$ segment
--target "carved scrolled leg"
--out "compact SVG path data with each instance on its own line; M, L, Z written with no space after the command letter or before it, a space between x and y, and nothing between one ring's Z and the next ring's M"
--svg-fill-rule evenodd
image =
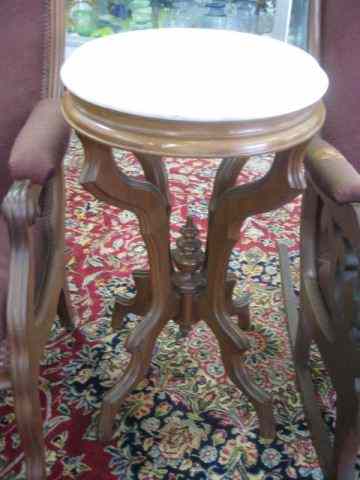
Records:
M241 332L236 329L231 329L231 321L225 312L222 313L218 312L214 315L208 314L206 321L217 338L219 343L222 359L226 373L232 381L248 398L254 407L259 420L260 430L260 435L264 438L272 439L275 435L275 424L272 411L272 405L269 396L256 385L251 378L244 364L243 354L250 347L247 339Z
M17 426L25 456L26 466L26 475L29 480L46 480L45 454L38 384L39 374L38 345L34 344L34 333L36 329L34 315L34 260L32 256L32 239L29 227L34 223L36 217L38 198L29 181L20 181L13 184L2 204L2 210L8 225L11 241L10 270L6 316L10 358L10 375L13 392Z
M126 346L127 350L132 354L131 359L122 377L117 383L104 397L102 405L99 426L99 436L101 440L106 442L111 440L114 419L122 402L135 386L143 379L146 374L151 361L152 355L156 340L161 331L171 317L172 309L172 302L169 296L167 300L161 308L153 302L152 307L139 325L135 329L128 339Z
M100 438L105 441L110 440L114 418L121 404L125 397L145 375L151 362L152 353L157 336L170 318L177 300L176 296L172 289L171 280L168 202L158 187L153 185L149 182L142 182L129 178L118 169L113 159L111 148L94 142L87 138L81 137L85 150L85 164L81 177L81 184L98 198L113 205L133 211L139 219L140 227L148 252L150 268L150 286L152 293L149 309L141 322L137 326L127 342L127 349L131 354L131 359L125 373L116 384L105 396L102 405L99 428Z
M241 171L249 159L249 157L244 157L240 158L236 157L230 157L222 160L216 174L212 195L210 209L212 214L215 207L214 203L224 192L235 185L238 177Z
M139 153L138 152L136 156L143 169L145 177L151 184L156 186L162 194L166 200L168 205L168 213L170 216L171 204L171 196L169 188L168 179L166 168L163 162L162 158L154 155Z
M45 448L43 436L42 422L43 422L41 413L38 382L39 376L38 371L31 372L29 371L19 373L14 368L12 373L18 374L16 381L13 376L12 382L17 426L25 456L27 478L33 480L46 480L45 453Z
M358 452L360 438L358 421L359 411L358 399L355 393L354 385L351 385L348 391L349 395L345 397L343 392L337 396L336 413L336 421L334 445L334 473L336 472L336 480L355 480L357 477L355 469L356 460Z
M275 425L272 410L272 405L270 397L258 387L254 383L248 374L243 362L243 355L248 346L247 336L233 324L230 317L228 295L226 291L227 266L231 252L239 238L241 226L247 217L277 208L293 198L301 192L298 188L292 188L291 182L293 175L294 157L297 161L300 168L304 149L303 145L290 152L284 152L277 155L269 172L261 179L250 184L224 189L216 197L212 205L211 221L209 227L207 261L207 289L201 300L201 306L204 317L218 339L226 372L232 380L244 393L252 403L258 415L261 435L266 438L273 438L275 434ZM243 164L245 159L238 160Z
M213 190L210 202L209 213L209 226L210 226L216 205L217 201L226 190L234 186L241 171L249 159L249 157L238 158L236 157L230 157L222 160L216 174ZM229 273L228 272L226 280L226 293L229 316L237 316L238 324L242 329L247 330L250 328L250 314L249 309L250 299L250 295L246 294L234 299L233 296L233 291L236 285L237 281L235 276Z
M231 316L236 316L238 323L239 327L244 330L248 330L250 327L250 315L249 306L251 298L249 294L244 294L237 298L233 299L233 291L236 285L237 281L235 276L231 274L228 274L226 279L225 286L225 290L226 302L228 310L228 314Z
M124 318L128 313L132 313L143 316L148 312L151 302L150 273L146 271L134 271L133 276L137 292L134 298L129 300L128 298L117 296L112 320L112 325L114 329L118 330L122 328ZM169 190L167 174L165 166L161 158L150 154L137 153L136 157L141 165L143 169L145 177L148 182L159 190L167 204L166 208L168 216L170 216L171 210L171 198Z
M201 313L218 340L225 370L229 377L242 391L248 397L255 409L259 419L261 436L272 439L275 435L275 426L273 417L271 399L251 380L244 364L243 354L249 347L249 342L246 336L232 321L229 314L228 303L225 292L225 282L228 259L235 242L229 242L223 237L217 244L216 260L212 255L212 251L209 251L208 276L208 285L206 293L201 298ZM213 245L210 239L209 248Z

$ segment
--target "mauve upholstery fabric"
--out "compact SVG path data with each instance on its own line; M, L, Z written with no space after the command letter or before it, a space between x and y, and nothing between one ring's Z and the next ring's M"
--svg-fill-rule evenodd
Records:
M49 7L51 0L0 0L0 63L1 67L0 82L0 203L2 201L13 181L28 178L39 184L43 184L52 174L61 161L68 141L69 130L61 115L58 100L41 100L47 96L45 80L49 76L48 68L49 16ZM0 345L6 337L6 305L10 255L10 245L7 224L0 212ZM45 259L48 255L44 226L48 221L45 214L33 226L35 257L42 260L41 265L35 265L37 285L39 289L42 280L41 268L46 263Z
M322 17L322 57L321 62L330 79L330 86L325 99L327 110L327 116L323 132L323 137L337 148L348 160L359 173L360 171L360 38L360 0L323 0ZM360 200L360 191L358 200Z
M60 108L60 103L58 99L42 99L35 107L24 126L15 140L10 156L10 166L11 178L14 180L31 179L33 183L44 184L54 173L56 169L61 163L68 144L69 134L69 128L63 118Z
M44 70L45 46L45 26L44 17L46 1L42 0L0 0L0 58L1 72L0 109L1 113L0 118L0 200L2 200L11 184L11 180L8 163L9 154L16 137L36 103L41 99Z

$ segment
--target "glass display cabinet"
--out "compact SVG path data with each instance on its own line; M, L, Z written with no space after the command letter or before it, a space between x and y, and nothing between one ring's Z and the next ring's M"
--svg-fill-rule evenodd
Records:
M71 51L90 39L100 37L119 32L138 29L184 27L230 29L270 36L306 48L306 34L308 7L309 0L67 0L67 27L66 54L70 55Z

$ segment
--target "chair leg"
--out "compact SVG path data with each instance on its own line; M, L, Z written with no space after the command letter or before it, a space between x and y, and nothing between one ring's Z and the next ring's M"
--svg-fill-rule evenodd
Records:
M38 373L34 374L29 371L30 363L26 361L28 368L22 368L16 360L18 364L15 368L12 368L12 380L17 426L24 452L26 464L26 480L46 480L45 455L45 451L42 426L43 422L41 412L38 385Z
M306 356L308 356L310 347L310 339L307 334L302 323L300 323L296 342L294 346L294 360L298 386L312 438L313 444L317 453L320 464L324 472L328 476L329 480L335 480L333 466L333 450L330 441L329 433L322 417L312 379L311 372L307 363Z
M75 329L75 325L73 321L74 315L73 309L71 303L70 294L66 280L64 280L63 286L60 292L57 309L58 316L63 327L69 332L73 331Z
M358 407L357 400L356 398L338 398L337 403L337 409L335 433L334 448L334 469L336 472L336 479L341 480L353 480L357 478L355 474L355 467L356 459L359 447Z
M305 292L304 283L302 281L301 290L300 302L299 306L293 290L293 286L290 273L290 262L287 248L284 243L279 242L278 244L283 293L285 308L288 318L289 338L293 356L298 388L299 390L312 437L313 443L323 470L329 479L334 480L333 469L333 450L330 442L329 433L322 419L321 413L315 391L309 366L310 347L315 335L312 331L312 326L316 323Z

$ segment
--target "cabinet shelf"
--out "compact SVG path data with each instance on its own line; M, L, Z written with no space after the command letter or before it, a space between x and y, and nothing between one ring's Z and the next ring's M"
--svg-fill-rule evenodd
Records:
M288 41L303 48L306 48L306 39L308 8L309 0L108 0L68 0L68 30L66 38L66 56L70 55L73 51L84 43L96 37L103 36L121 31L145 28L170 27L184 27L223 28L268 35L281 40ZM78 5L84 10L75 11ZM81 35L75 31L84 32L88 33Z

